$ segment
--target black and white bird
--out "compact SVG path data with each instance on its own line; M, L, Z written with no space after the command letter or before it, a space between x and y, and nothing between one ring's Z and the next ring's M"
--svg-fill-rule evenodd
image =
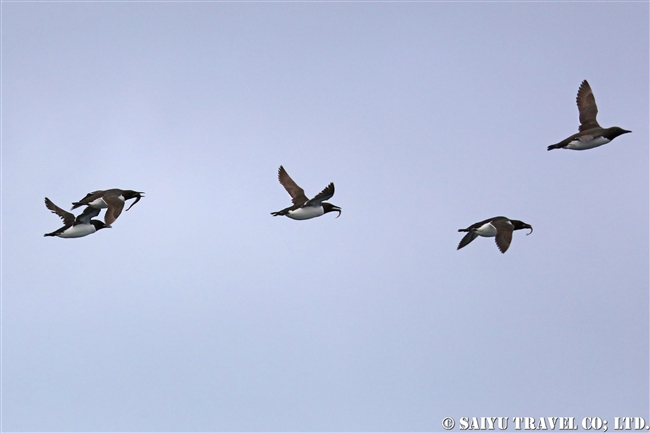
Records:
M586 79L581 84L577 95L576 100L579 111L579 116L580 124L578 133L574 134L560 142L556 144L548 146L548 151L561 148L576 150L585 150L600 146L609 143L615 138L623 134L632 132L616 126L608 128L602 128L598 123L596 119L598 111L594 96L591 88Z
M458 245L458 250L464 247L473 241L477 236L490 237L495 237L496 245L503 254L507 251L511 243L513 231L523 229L531 229L527 236L533 232L533 228L528 224L518 220L512 220L502 216L498 216L474 224L465 229L459 229L458 232L467 232Z
M126 209L127 211L133 206L142 198L144 193L131 190L111 189L107 190L100 190L89 193L82 199L77 202L73 202L72 210L83 205L98 209L107 209L104 219L105 223L110 226L120 215L124 207L125 201L133 198L137 199Z
M46 196L45 201L46 207L61 218L64 222L64 226L50 233L45 234L44 236L55 236L63 238L76 238L86 236L104 228L110 228L110 226L99 220L91 219L100 213L100 209L88 207L80 214L76 217L71 213L65 211L57 206L50 200Z
M280 166L278 172L278 178L280 182L292 198L293 205L282 210L270 213L274 216L286 216L295 220L305 220L321 216L329 212L338 211L337 219L341 213L341 208L325 201L329 199L333 196L335 191L334 184L330 183L324 190L311 199L306 198L303 189L296 184L287 173L283 166Z

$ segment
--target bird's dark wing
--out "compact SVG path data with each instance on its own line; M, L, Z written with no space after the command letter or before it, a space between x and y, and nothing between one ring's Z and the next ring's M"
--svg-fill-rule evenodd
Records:
M584 80L579 88L576 100L579 111L579 118L580 122L579 131L583 131L594 128L601 127L596 120L596 118L598 111L594 95L587 80Z
M54 204L50 199L46 197L45 202L46 207L61 218L66 226L71 226L74 224L75 218L73 214L63 210Z
M119 196L111 195L109 196L104 196L104 200L107 204L108 207L104 218L105 224L110 226L114 221L118 218L122 211L124 206L124 202L117 197Z
M295 204L302 205L308 200L304 193L304 190L295 183L291 178L283 167L284 166L280 166L278 172L278 180L286 190L292 198L292 202Z
M506 219L504 220L499 219L495 221L493 219L492 224L497 230L497 234L495 240L497 246L502 253L505 253L508 249L511 243L514 227L510 221Z
M101 212L101 210L93 207L87 206L82 213L77 216L75 220L75 224L90 224L90 220L96 216Z
M320 205L320 203L329 199L334 195L335 189L334 184L330 183L327 187L314 197L306 202L304 206L309 206Z
M461 240L457 248L457 250L458 250L464 247L473 241L479 235L474 231L470 230Z

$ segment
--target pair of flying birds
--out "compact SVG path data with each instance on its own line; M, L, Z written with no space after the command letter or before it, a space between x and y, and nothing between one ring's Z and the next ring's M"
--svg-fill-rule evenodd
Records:
M137 198L129 208L139 201L142 193L130 190L113 189L105 191L97 191L88 194L82 200L73 203L73 209L83 205L88 207L77 217L59 208L46 198L46 206L64 220L65 226L47 235L68 238L85 236L103 228L109 227L121 213L126 199ZM580 121L579 132L554 145L548 146L548 150L559 149L585 150L607 144L620 135L631 132L618 127L602 128L596 120L598 111L594 95L588 82L584 80L580 85L576 99ZM278 171L278 180L292 198L293 205L276 212L272 212L272 216L286 216L295 220L304 220L318 217L330 212L338 212L337 219L341 213L341 208L325 201L333 197L335 190L333 182L311 199L307 198L302 188L297 185L281 165ZM479 236L494 237L498 248L503 254L510 246L513 230L530 229L529 235L533 230L532 226L519 220L512 220L502 216L498 216L474 224L465 229L459 229L459 232L467 232L459 244L457 249L463 248ZM91 219L98 215L101 208L107 208L105 223Z
M293 206L271 214L275 216L285 216L297 220L309 219L323 215L328 212L337 211L341 215L341 208L324 201L331 198L334 194L334 184L330 183L324 190L311 199L307 199L302 189L293 181L284 168L280 166L278 173L278 179L293 199ZM462 248L474 240L477 236L496 237L496 243L501 252L505 253L510 246L513 231L526 228L532 230L531 226L521 221L513 220L500 216L477 223L465 229L458 230L467 233L461 241L457 249Z
M64 210L55 205L49 198L45 197L45 203L46 207L61 218L64 222L64 226L50 233L45 234L44 236L55 236L63 238L74 238L86 236L104 228L111 228L111 224L118 218L124 207L125 201L133 198L137 199L128 207L127 211L142 198L144 193L130 190L111 189L109 190L101 190L88 193L84 198L77 202L73 202L72 210L82 206L86 206L83 212L76 217L71 213ZM107 209L103 221L92 219L100 213L103 208Z
M601 128L596 119L598 111L592 89L585 79L580 85L576 99L580 121L579 132L553 145L548 146L547 150L560 149L583 150L591 149L608 143L620 135L631 132L616 126L608 128ZM503 254L509 248L514 230L529 229L532 234L532 226L517 220L510 220L501 216L476 223L465 229L460 229L459 232L467 232L456 249L460 249L472 242L477 236L494 237L498 248Z

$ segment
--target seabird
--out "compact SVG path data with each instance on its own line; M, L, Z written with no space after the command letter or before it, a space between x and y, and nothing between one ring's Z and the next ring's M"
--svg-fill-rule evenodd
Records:
M608 128L602 128L596 120L598 110L592 90L587 80L584 80L579 88L576 100L579 111L579 119L580 121L579 132L556 144L548 146L548 151L560 148L576 150L585 150L600 146L608 143L620 135L632 132L616 126Z
M89 193L82 199L77 202L73 202L72 210L80 206L86 205L98 209L108 208L104 218L105 224L109 226L120 216L126 200L137 198L126 210L127 211L141 199L144 192L137 192L132 190L110 189L108 190L100 190Z
M337 211L339 217L341 213L341 208L332 204L324 202L333 196L335 191L334 184L331 183L323 190L313 198L309 199L305 196L304 191L293 181L284 168L280 166L278 172L278 178L280 182L292 198L293 205L282 210L270 213L274 216L286 216L295 220L303 220L321 216L328 212Z
M63 238L76 238L86 236L104 228L110 228L110 226L99 220L90 219L100 214L100 210L89 206L80 214L76 218L73 214L63 210L57 206L50 200L46 196L45 201L46 207L61 218L64 222L64 226L53 232L45 234L44 236L55 236Z
M494 237L498 248L503 254L507 251L511 243L513 231L523 229L530 229L529 235L533 230L532 226L519 220L512 220L502 216L498 216L474 224L465 229L459 229L458 232L468 232L460 242L457 248L458 250L464 247L473 241L477 236L490 237Z

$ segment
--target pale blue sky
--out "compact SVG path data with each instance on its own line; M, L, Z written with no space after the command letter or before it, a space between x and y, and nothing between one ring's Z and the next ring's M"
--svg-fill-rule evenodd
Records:
M2 426L5 431L436 431L445 416L576 416L649 416L649 231L649 68L649 3L254 3L4 2L2 8ZM146 196L109 229L81 239L43 238L62 224L42 203L45 196L65 209L92 190L112 188L143 190ZM590 82L598 104L600 124L633 130L608 145L584 152L545 149L577 131L576 91L584 78ZM276 177L281 163L310 197L334 181L341 213L301 222L269 215L291 203ZM515 232L509 252L500 255L492 239L480 238L458 252L459 228L499 214L532 224L535 233Z

